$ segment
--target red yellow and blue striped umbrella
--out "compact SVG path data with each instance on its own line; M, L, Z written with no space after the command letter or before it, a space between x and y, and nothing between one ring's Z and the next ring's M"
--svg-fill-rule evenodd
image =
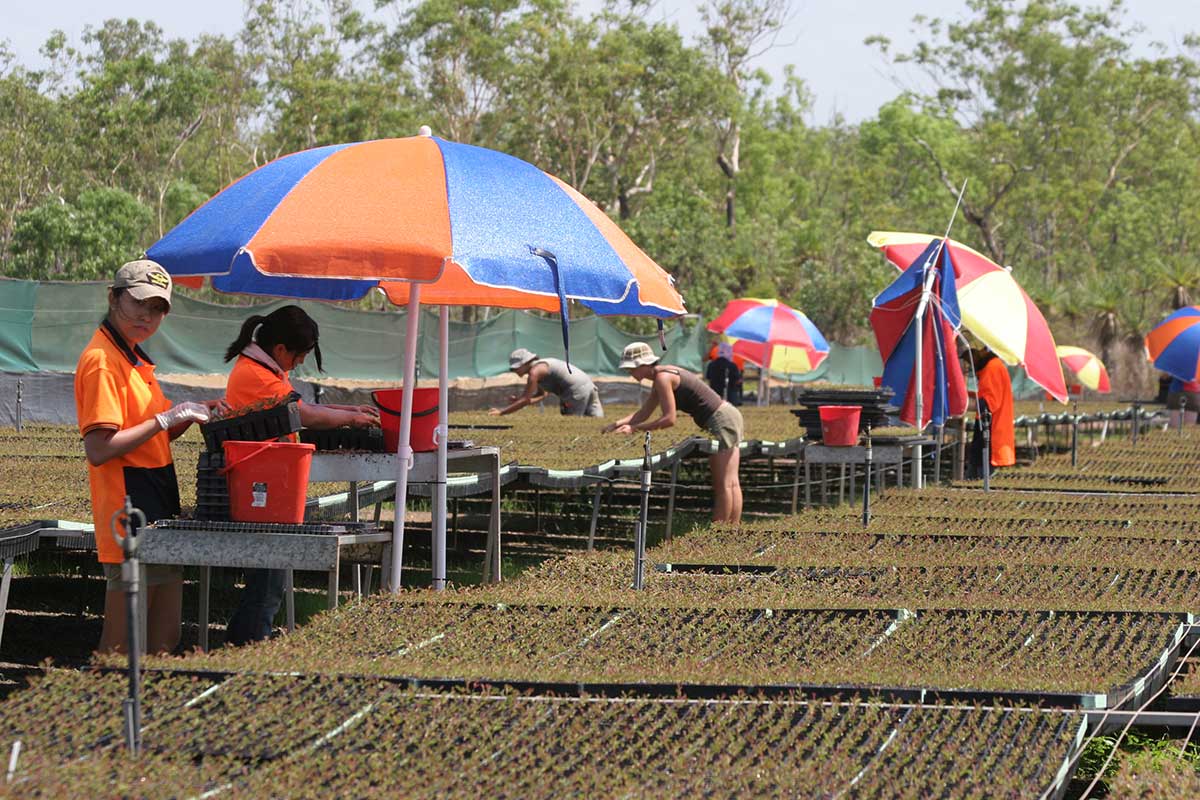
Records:
M571 187L524 161L496 151L425 136L318 147L282 157L244 176L200 207L153 246L147 254L175 276L211 276L214 289L241 293L332 300L357 298L378 285L397 303L407 299L407 284L393 285L394 281L427 283L420 297L425 304L488 305L565 311L567 300L575 300L601 314L643 314L666 318L686 310L669 277L601 211Z
M1021 365L1030 378L1060 402L1067 402L1067 390L1053 335L1042 313L1015 280L1010 272L968 246L946 238L946 247L953 265L962 325L1008 365ZM888 260L902 270L914 262L936 237L926 234L883 231L875 231L868 236L868 243L880 249Z
M1182 307L1171 314L1150 331L1145 338L1146 351L1155 368L1185 381L1200 381L1200 305Z
M739 353L760 365L773 366L767 346L784 346L805 353L806 372L816 368L829 353L830 347L824 336L803 313L773 299L744 298L729 301L719 316L706 326L708 330L750 344Z
M1057 346L1056 351L1067 370L1074 374L1082 385L1094 391L1101 393L1109 393L1112 389L1107 371L1100 359L1088 350L1073 346Z

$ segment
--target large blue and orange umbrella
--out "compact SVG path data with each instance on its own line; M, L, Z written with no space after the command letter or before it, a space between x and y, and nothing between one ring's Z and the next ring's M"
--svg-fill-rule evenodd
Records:
M802 351L805 355L806 372L816 368L829 353L830 347L824 336L812 322L801 312L773 299L744 298L729 301L719 316L708 325L707 329L751 346L745 347L739 352L735 344L735 351L762 366L772 367L768 345Z
M882 384L893 389L902 420L923 429L930 421L941 425L947 417L962 414L968 405L965 381L957 354L955 341L961 318L950 252L938 240L933 240L920 252L895 281L875 298L869 319L884 363ZM926 285L930 288L928 300L922 309L922 298Z
M1145 338L1146 351L1155 368L1185 381L1200 381L1200 306L1186 306L1175 311L1149 332Z
M408 303L396 500L398 510L405 506L411 449L410 427L420 303L441 306L440 331L438 479L434 487L434 585L445 586L448 305L480 305L560 311L566 347L568 301L574 300L601 314L642 314L665 318L683 313L684 306L669 277L601 211L571 187L525 162L499 152L424 136L321 147L285 156L257 169L225 188L158 241L147 253L184 283L209 277L217 290L269 296L331 300L355 299L378 287L395 303ZM392 558L393 589L399 590L405 514L398 512Z
M900 269L905 269L935 240L944 241L954 272L963 326L1007 364L1021 366L1032 380L1061 402L1067 402L1067 390L1053 335L1042 313L1015 280L1010 272L968 246L950 239L925 234L883 231L874 231L868 237L869 244L880 249L888 260Z
M247 174L203 205L155 244L146 254L177 276L210 276L218 291L319 299L355 299L378 285L394 300L406 301L408 283L393 287L393 281L429 283L422 302L562 310L570 299L603 314L648 314L665 318L685 312L669 275L640 250L605 213L568 185L524 161L496 151L424 136L321 147L284 156Z

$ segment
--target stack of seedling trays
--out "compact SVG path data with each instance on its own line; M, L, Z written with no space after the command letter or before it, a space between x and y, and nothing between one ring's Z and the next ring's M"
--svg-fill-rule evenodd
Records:
M293 392L285 401L270 407L251 411L247 413L214 420L200 426L206 449L199 454L197 467L195 519L202 521L229 521L229 497L227 479L221 470L225 467L224 441L265 441L277 439L300 430L301 426L298 403L299 395Z
M889 415L897 415L900 411L890 403L894 393L891 388L885 387L878 389L803 389L798 394L798 402L804 407L790 412L798 418L800 426L805 429L804 439L818 442L823 441L819 407L833 405L858 406L862 408L859 423L859 432L890 426Z
M314 445L317 451L340 451L383 452L385 447L382 429L377 427L359 428L344 427L326 430L303 429L300 433L300 442Z

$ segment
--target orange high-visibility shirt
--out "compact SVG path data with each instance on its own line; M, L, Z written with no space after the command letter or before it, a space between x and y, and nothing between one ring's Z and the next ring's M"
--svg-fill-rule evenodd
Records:
M1007 368L999 358L993 357L977 373L978 396L986 401L992 416L992 423L990 443L991 451L990 461L992 466L999 467L1012 466L1015 462L1014 410L1011 382Z
M265 400L282 400L294 391L287 374L245 355L239 355L228 377L226 386L225 401L233 410L259 403ZM282 441L297 441L298 437L293 434L286 437L281 437Z
M124 430L134 426L171 407L154 376L155 365L138 346L130 347L109 323L105 320L82 352L76 367L74 386L78 425L82 436L96 429ZM113 458L99 466L88 465L95 537L100 562L118 564L125 560L120 546L112 533L112 515L124 506L124 498L128 493L134 506L144 512L147 522L178 516L180 509L178 485L171 455L168 432L162 431L131 452Z

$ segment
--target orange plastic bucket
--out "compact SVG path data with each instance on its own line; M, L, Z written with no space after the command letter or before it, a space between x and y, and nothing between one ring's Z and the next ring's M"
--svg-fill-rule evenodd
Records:
M223 442L226 466L220 471L227 476L229 497L230 520L241 522L300 523L304 521L306 494L312 458L316 445L311 444L284 442L253 442L230 440Z
M823 443L830 446L853 446L857 444L861 411L861 406L842 406L818 406L821 424Z
M438 423L438 388L414 388L412 418L410 428L410 446L416 453L437 450L434 440L434 431ZM402 400L402 388L371 391L371 395L375 404L380 410L381 425L384 437L386 451L395 453L398 449Z

